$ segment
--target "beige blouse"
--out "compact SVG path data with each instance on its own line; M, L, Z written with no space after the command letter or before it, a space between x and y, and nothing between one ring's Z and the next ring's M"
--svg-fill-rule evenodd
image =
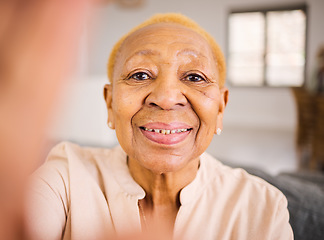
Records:
M77 240L98 239L102 236L108 236L113 232L121 235L141 229L138 200L145 197L145 192L132 178L127 167L126 154L119 145L112 149L86 148L67 142L63 142L52 149L45 164L37 170L32 180L27 203L27 225L33 239L73 239ZM268 240L286 240L293 239L293 234L289 222L289 216L286 197L277 189L259 178L250 175L241 169L233 169L224 165L206 153L200 157L200 166L196 178L180 192L180 201L181 205L174 225L174 237L189 240L230 240Z

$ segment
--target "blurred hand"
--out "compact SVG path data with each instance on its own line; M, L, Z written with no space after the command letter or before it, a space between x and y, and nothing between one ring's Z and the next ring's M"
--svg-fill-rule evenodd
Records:
M22 239L22 197L24 182L27 176L38 164L45 138L46 129L52 117L52 111L64 83L74 64L79 39L90 2L85 0L9 0L0 2L0 239Z

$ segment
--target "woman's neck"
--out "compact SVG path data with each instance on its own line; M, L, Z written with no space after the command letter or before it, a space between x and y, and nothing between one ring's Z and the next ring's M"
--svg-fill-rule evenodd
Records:
M179 200L179 194L181 190L191 182L192 182L196 175L199 167L199 159L195 159L190 162L183 168L178 171L174 172L162 173L156 173L151 171L147 169L142 166L134 159L128 158L128 166L131 174L134 179L145 191L148 198L150 198L153 207L158 205L169 204L169 203L176 204Z
M199 166L199 159L193 160L187 164L184 168L176 172L160 173L155 173L143 167L134 159L128 159L128 164L130 172L135 181L145 190L146 194L145 198L139 201L139 206L142 213L142 223L149 227L153 225L162 227L161 225L165 226L168 230L173 230L175 219L180 206L179 192L191 182L196 176Z

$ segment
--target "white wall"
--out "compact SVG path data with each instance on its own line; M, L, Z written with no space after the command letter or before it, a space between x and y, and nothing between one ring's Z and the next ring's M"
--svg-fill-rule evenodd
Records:
M106 112L102 96L102 88L106 81L106 63L109 52L115 42L131 28L155 13L162 12L180 12L195 20L216 39L221 47L225 50L226 40L226 27L227 15L230 9L280 6L290 4L299 4L305 1L309 7L308 49L307 66L307 75L310 75L315 63L314 58L318 45L324 42L324 33L323 29L324 17L324 0L310 0L304 1L286 0L164 0L146 0L145 5L138 9L122 9L114 5L105 6L94 11L93 21L89 24L86 35L81 48L81 64L79 70L79 75L84 75L83 80L74 81L67 89L69 97L62 97L62 104L58 111L58 118L52 129L51 134L54 138L74 140L84 144L103 145L109 146L117 143L113 132L106 128ZM214 140L209 151L214 155L226 160L241 163L248 163L257 162L262 157L264 165L257 165L266 169L275 158L285 162L278 170L285 169L290 170L296 166L294 147L294 132L296 124L296 112L293 97L288 88L238 88L230 87L230 97L224 120L224 136ZM237 140L241 138L241 141L233 141L226 135L226 131ZM249 134L249 141L244 141L246 134ZM272 142L266 137L271 134Z

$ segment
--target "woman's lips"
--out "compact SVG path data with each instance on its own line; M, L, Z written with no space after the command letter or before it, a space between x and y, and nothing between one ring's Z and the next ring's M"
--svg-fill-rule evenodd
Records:
M188 136L192 129L191 127L186 124L182 123L175 122L170 124L155 122L157 123L149 123L142 126L140 128L141 131L145 137L154 142L161 144L169 145L176 144L183 141Z

